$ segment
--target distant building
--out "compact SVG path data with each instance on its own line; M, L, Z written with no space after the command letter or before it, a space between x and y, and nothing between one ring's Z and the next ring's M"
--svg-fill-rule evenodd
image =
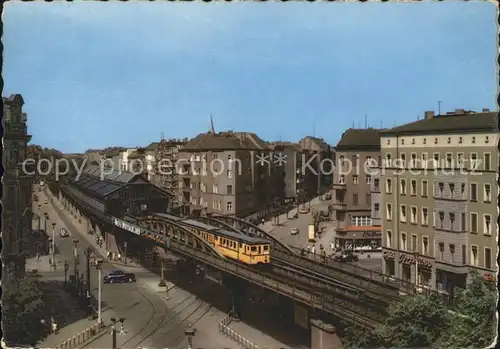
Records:
M14 284L25 275L25 262L24 247L31 235L32 225L32 188L33 176L24 171L22 164L27 159L27 145L31 138L27 131L27 115L23 111L24 100L21 95L15 94L7 98L3 98L4 132L3 140L4 150L2 154L4 167L2 208L3 212L2 233L2 281L5 285ZM30 173L33 169L28 168Z
M316 180L316 184L309 188L309 196L314 196L322 194L330 190L333 182L333 168L334 152L332 147L331 147L321 138L306 136L298 142L302 150L303 154L306 154L304 166L305 164L310 163L315 172L309 171Z
M499 154L498 149L499 134L497 112L490 112L486 109L478 113L458 109L454 112L437 116L432 112L426 112L424 119L383 131L381 140L382 154L385 161L385 170L380 179L382 203L383 250L384 254L383 271L387 274L430 288L451 294L455 287L464 287L470 270L476 270L488 279L495 279L497 271L495 260L497 255L497 199L498 195L497 176Z
M336 222L336 244L345 249L360 249L369 246L373 248L381 248L381 228L373 225L372 220L372 199L371 195L372 175L368 168L372 162L380 160L380 130L369 128L367 129L348 129L343 135L336 147L336 166L333 177L334 201L332 205Z
M254 133L229 131L217 133L213 129L209 132L200 134L186 144L179 156L180 169L179 196L179 202L184 208L184 213L199 214L213 213L246 216L271 205L275 202L283 200L283 187L275 184L283 180L283 172L273 160L271 149L267 144Z

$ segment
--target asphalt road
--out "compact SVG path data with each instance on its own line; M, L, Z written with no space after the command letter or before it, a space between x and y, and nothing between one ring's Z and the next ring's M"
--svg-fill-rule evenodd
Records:
M111 317L118 318L125 318L124 325L125 333L117 335L118 347L136 348L141 346L161 348L168 347L187 347L187 340L185 334L188 325L193 324L197 329L194 344L198 343L202 347L234 347L235 343L218 333L218 323L225 315L188 292L169 284L168 301L165 289L160 290L157 285L159 281L158 276L142 268L128 267L117 267L105 261L102 265L102 276L117 269L135 273L137 281L136 283L102 285L103 319L105 323L109 323ZM84 232L79 232L67 218L59 216L48 200L48 204L44 203L46 199L44 193L36 191L42 207L39 211L35 204L35 213L43 215L46 211L49 216L48 231L52 232L52 222L56 222L55 233L58 268L63 268L63 261L67 260L70 265L70 271L73 270L73 239L79 239L78 247L82 265L82 269L84 273L84 249L91 246L83 236ZM107 332L87 344L88 348L110 348L112 338ZM91 285L92 293L97 300L97 271L92 267L91 272ZM63 238L59 236L59 230L64 227L71 233L69 237Z

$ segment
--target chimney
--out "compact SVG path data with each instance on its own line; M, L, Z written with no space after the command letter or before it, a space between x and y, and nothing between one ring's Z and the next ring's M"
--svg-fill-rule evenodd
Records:
M490 109L488 108L484 108L483 107L482 112L490 112Z
M459 114L465 114L465 110L463 109L455 109L455 114L461 115Z
M425 111L424 116L425 119L430 119L434 118L435 114L434 111Z

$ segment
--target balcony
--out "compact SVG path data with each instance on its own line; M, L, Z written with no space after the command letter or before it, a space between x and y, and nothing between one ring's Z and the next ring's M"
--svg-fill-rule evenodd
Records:
M332 185L332 189L335 190L346 190L346 184L344 183L335 183L333 184Z

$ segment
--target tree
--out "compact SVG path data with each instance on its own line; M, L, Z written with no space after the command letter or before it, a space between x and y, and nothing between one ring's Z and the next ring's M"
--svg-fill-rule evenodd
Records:
M493 341L495 336L496 322L496 286L493 282L484 280L475 270L469 274L471 279L465 290L461 289L457 290L455 306L453 310L449 312L448 324L449 328L443 334L439 346L443 348L451 348L459 346L461 348L481 348L489 346Z
M5 341L11 346L23 344L26 345L35 345L43 333L42 322L44 310L43 293L40 283L35 278L26 278L19 281L19 285L4 285L3 289L4 293L2 301L3 312L3 328Z

